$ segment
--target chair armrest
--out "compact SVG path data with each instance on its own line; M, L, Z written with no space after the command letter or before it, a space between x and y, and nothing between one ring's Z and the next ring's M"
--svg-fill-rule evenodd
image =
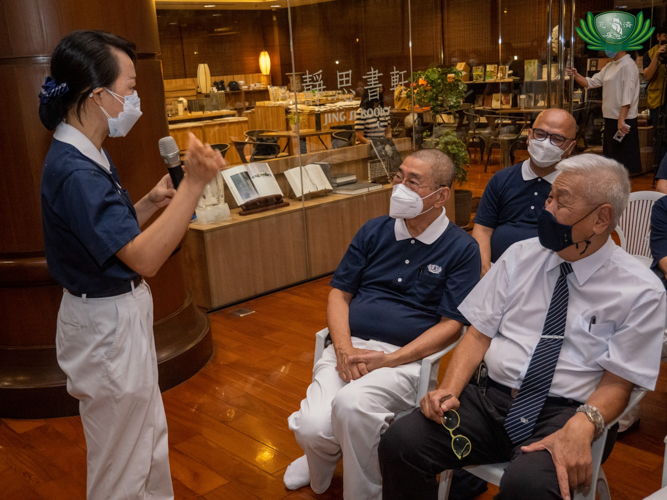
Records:
M614 425L629 412L632 408L638 404L645 395L646 391L642 389L635 388L632 392L629 400L628 404L623 412L614 420L606 424L606 429L610 428Z
M313 368L317 362L321 357L323 352L326 347L327 340L331 341L328 328L324 328L316 333L316 340L315 351L314 355Z
M417 403L429 392L431 381L436 380L441 358L446 354L451 351L457 346L468 327L463 326L460 338L443 349L423 358L421 362L421 368L417 396Z

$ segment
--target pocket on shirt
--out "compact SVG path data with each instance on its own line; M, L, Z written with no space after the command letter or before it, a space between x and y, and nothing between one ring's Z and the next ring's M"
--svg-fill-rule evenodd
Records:
M567 357L574 362L583 366L590 367L594 366L597 359L605 353L608 349L608 344L616 329L615 322L602 322L594 324L590 324L590 317L577 316L571 327Z
M437 308L440 303L442 296L442 292L444 288L446 277L437 277L423 272L418 274L417 281L416 292L417 300L424 305L434 306Z

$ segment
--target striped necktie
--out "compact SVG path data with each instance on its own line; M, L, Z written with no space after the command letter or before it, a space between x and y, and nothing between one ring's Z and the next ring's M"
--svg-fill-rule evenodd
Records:
M517 395L512 404L504 424L505 429L513 443L518 444L531 436L536 421L541 411L549 391L563 342L566 322L569 293L567 282L567 276L572 270L571 264L563 261L560 265L560 275L556 284L548 311L540 340L534 352L527 371Z

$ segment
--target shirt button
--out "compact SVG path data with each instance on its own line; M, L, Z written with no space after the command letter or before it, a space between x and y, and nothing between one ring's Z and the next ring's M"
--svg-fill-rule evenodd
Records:
M411 244L414 244L415 242L414 238L412 241L411 239Z
M409 264L410 261L409 260L405 260L405 264Z
M536 179L539 181L537 182L541 182L542 179L540 178Z
M534 210L534 206L531 206L531 210Z
M397 280L399 283L402 282L402 278L398 278L398 280Z
M536 192L534 192L534 195L536 196L539 194Z

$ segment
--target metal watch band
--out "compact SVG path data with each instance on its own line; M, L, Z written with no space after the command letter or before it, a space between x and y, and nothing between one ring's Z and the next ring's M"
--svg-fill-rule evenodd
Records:
M603 433L605 425L604 423L604 419L599 411L596 407L589 405L585 404L578 407L576 411L577 413L581 412L585 414L590 422L594 425L595 429L594 439L596 439Z

